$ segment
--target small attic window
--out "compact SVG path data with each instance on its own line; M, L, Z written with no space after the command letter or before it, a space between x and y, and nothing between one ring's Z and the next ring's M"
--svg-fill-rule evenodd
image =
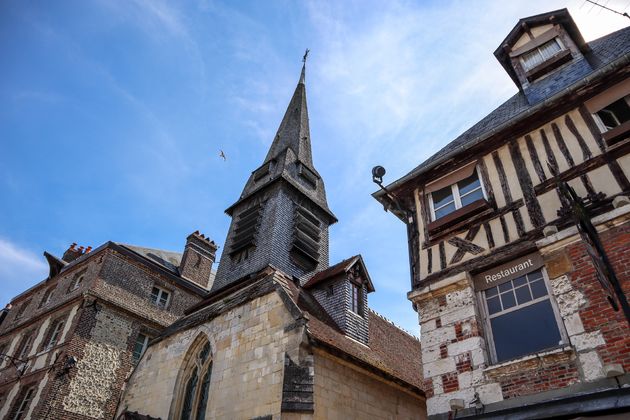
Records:
M550 59L563 50L564 48L561 42L558 38L555 38L523 54L520 58L523 67L527 72Z

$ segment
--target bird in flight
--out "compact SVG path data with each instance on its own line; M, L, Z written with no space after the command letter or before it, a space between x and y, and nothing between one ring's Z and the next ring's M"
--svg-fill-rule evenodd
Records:
M223 151L224 150L220 150L219 156L225 161L226 161L226 156Z

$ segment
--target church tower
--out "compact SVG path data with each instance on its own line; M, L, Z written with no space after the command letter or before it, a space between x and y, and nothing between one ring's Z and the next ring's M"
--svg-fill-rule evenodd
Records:
M252 172L237 202L225 211L232 219L212 290L217 290L258 271L270 265L305 282L314 273L326 269L329 264L329 246L328 227L338 220L328 207L323 180L313 165L305 83L305 65L303 65L299 81L263 164Z

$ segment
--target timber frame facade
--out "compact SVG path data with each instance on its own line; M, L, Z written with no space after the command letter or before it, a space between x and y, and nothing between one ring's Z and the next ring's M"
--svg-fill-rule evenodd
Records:
M450 411L459 410L457 416L552 416L588 412L610 412L612 397L617 410L630 410L630 394L618 384L630 382L630 336L624 314L611 310L582 242L557 189L558 182L566 182L584 199L626 296L630 290L630 127L630 28L626 28L586 44L566 9L521 19L494 54L518 87L519 92L432 157L373 196L408 225L411 283L408 296L419 315L422 332L423 374L429 417L447 417Z

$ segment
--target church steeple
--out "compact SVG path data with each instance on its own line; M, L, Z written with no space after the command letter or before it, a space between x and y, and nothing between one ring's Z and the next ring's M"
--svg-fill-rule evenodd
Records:
M302 278L328 267L328 226L338 221L328 207L323 180L313 165L306 94L304 62L299 80L280 125L262 165L253 171L244 188L238 201L226 210L232 221L226 240L213 289L217 290L237 280L271 265L291 275Z

